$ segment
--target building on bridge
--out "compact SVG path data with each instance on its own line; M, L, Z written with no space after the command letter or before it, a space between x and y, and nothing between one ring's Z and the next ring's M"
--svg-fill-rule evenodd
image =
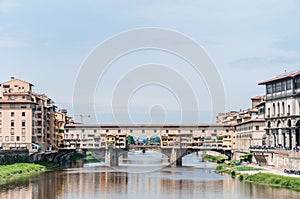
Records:
M259 83L259 85L264 85L266 94L266 111L265 115L266 123L266 128L265 145L269 146L289 148L290 149L295 148L300 146L300 134L299 130L300 126L300 71L288 74L284 74L273 78Z
M120 125L108 124L67 124L65 127L65 141L67 148L93 149L113 147L114 148L127 148L128 144L138 144L153 145L156 143L150 140L159 140L159 146L162 148L195 148L210 149L230 151L234 148L235 141L232 139L235 138L233 129L231 125L217 124L181 125L170 124L166 125L144 124L145 125L125 124ZM147 142L141 143L138 142L139 138L144 138L146 137ZM134 142L129 142L129 137L133 138Z

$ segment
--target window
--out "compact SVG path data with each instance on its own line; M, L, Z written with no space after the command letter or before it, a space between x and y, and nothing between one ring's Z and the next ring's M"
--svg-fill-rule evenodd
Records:
M11 117L14 117L15 113L14 115L14 112L11 112Z
M22 136L22 141L25 141L25 136Z
M288 80L286 84L286 90L291 90L292 86L292 81L290 80Z
M109 129L106 129L106 133L110 132L109 131Z
M94 129L94 133L97 133L97 131L98 130Z
M285 82L281 82L281 90L284 91L286 90L286 82L284 81Z
M166 130L166 133L170 132L168 131L170 130Z
M86 130L82 129L82 133L86 132L84 131Z
M24 112L22 112L22 117L25 117L26 113Z
M15 104L10 104L10 108L15 108Z
M285 105L283 101L282 103L282 115L286 114L285 113Z
M27 97L23 96L22 95L22 99L25 99Z
M290 115L290 105L288 105L287 115Z
M130 129L130 133L133 133L133 131L134 130Z
M14 141L15 139L15 137L13 136L11 136L11 141Z
M277 115L280 116L280 106L279 101L277 105L278 109Z
M9 136L5 136L5 141L9 141Z
M156 131L158 130L154 129L154 133L158 132Z
M275 84L275 92L280 92L281 90L281 82L279 82Z
M0 112L0 117L2 117L2 112Z
M0 128L0 135L2 132L2 128Z
M0 125L2 125L2 120L0 120Z
M266 90L267 94L271 94L272 92L272 85L270 84L268 85L267 86L267 92Z
M11 128L11 135L14 135L14 128Z
M22 135L25 135L26 131L25 128L22 128L22 132L21 130Z
M22 120L22 126L24 127L26 125L26 121L24 120Z
M11 120L11 125L13 128L14 124L14 120Z
M255 130L259 130L259 126L254 127L257 129Z
M142 131L143 135L145 132L144 128Z
M2 104L0 104L0 109L2 109Z
M121 133L121 129L118 129L118 133Z
M273 102L273 111L272 115L275 116L275 104Z
M27 108L27 105L21 105L21 108Z
M20 141L20 136L16 136L16 141Z
M2 143L2 136L0 136L0 140Z
M178 133L182 132L180 131L182 130L178 130Z

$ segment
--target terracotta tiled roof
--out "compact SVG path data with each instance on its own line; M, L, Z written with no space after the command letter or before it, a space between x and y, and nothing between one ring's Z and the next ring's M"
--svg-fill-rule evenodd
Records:
M259 83L258 84L258 85L262 85L267 83L279 80L287 78L292 78L297 76L300 75L300 71L299 71L292 73L283 75L267 80L263 81Z
M25 81L24 80L16 79L11 79L11 80L1 83L0 85L8 83L12 81L16 80L29 84L33 86L33 84Z

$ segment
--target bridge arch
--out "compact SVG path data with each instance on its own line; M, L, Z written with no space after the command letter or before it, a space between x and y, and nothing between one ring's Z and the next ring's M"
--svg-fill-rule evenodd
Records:
M142 135L138 137L137 141L138 145L148 145L148 140L149 140L147 136L146 135Z
M161 143L161 138L157 135L152 135L150 138L150 145L160 145Z

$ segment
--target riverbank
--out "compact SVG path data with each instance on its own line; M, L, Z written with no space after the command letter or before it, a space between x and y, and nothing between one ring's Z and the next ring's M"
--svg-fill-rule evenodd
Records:
M222 173L230 174L233 178L238 177L239 180L254 183L284 188L300 191L300 176L286 174L286 173L275 170L270 168L266 168L249 164L247 165L238 165L240 164L234 161L232 161L227 164L222 163L217 165L216 170L217 172Z
M39 164L27 163L15 163L17 164L7 165L1 165L0 168L0 184L5 184L16 179L27 176L31 175L44 171L46 168L47 167Z
M300 191L300 178L283 176L275 174L266 173L262 173L260 172L252 175L246 174L239 174L239 179L242 180L246 181L260 184L265 185L267 185L279 187L291 189L295 190Z

